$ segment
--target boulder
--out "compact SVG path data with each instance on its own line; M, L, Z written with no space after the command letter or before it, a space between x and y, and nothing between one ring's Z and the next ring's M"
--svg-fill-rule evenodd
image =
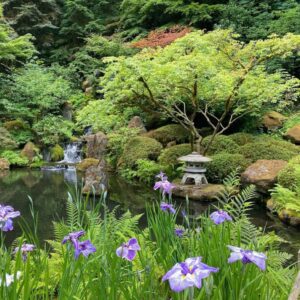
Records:
M88 168L92 166L96 166L98 165L100 161L98 159L92 158L87 158L83 159L80 163L76 165L76 169L79 171L85 172Z
M106 151L108 142L108 137L102 132L98 132L98 133L91 135L85 136L85 138L84 138L87 143L87 149L86 156L89 158L93 158L101 160Z
M84 179L85 184L82 191L83 194L89 194L89 193L97 195L101 195L108 187L108 179L106 171L106 164L104 160L101 160L99 164L96 166L91 166L86 170L85 177L85 181Z
M128 126L128 128L134 128L139 129L139 133L143 133L147 132L147 131L142 120L139 116L135 116L129 121Z
M39 149L31 142L27 142L24 147L20 154L21 154L22 157L26 157L30 163L33 161L34 157L36 157L38 155Z
M282 127L282 126L284 122L287 118L281 114L275 111L270 111L263 116L262 123L265 128L269 130L274 130L279 128Z
M199 186L191 185L174 184L176 185L172 191L173 195L178 197L185 198L187 197L192 200L209 201L215 201L220 192L224 189L224 186L220 184L207 184Z
M9 161L3 158L0 158L0 170L9 170L10 166L10 165Z
M288 130L284 136L285 138L289 140L295 144L300 144L300 124L298 125L296 125Z
M287 165L287 162L283 160L259 160L249 166L241 176L242 182L246 184L254 184L257 188L258 191L264 193L268 193L268 190L272 188L277 181L277 177L279 172Z

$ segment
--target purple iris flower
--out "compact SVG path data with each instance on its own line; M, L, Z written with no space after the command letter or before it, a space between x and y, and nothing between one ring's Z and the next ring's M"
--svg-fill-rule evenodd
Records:
M162 211L166 211L167 213L167 211L173 214L177 213L176 212L176 211L173 206L172 204L167 204L169 203L162 202L160 205L160 207Z
M75 246L74 244L75 252L75 258L77 259L79 256L81 254L86 257L92 253L96 252L96 249L89 239L84 241L77 241L77 245Z
M236 260L241 260L243 264L252 263L253 263L259 267L263 272L266 268L266 258L265 254L250 250L244 250L244 249L232 246L228 246L228 248L232 251L230 256L228 260L228 263L232 263L238 261Z
M72 242L75 247L78 243L78 239L85 234L85 231L82 230L80 231L70 233L66 236L64 238L62 242L62 244L64 244L68 241Z
M168 181L168 177L162 172L155 176L161 180L157 182L156 182L153 188L155 190L156 190L160 189L162 191L163 195L168 194L170 195L172 191L172 190L175 186L173 184Z
M6 206L0 205L0 230L4 231L4 232L13 230L13 223L12 219L17 217L20 216L20 212L18 211L14 211L14 208L10 206Z
M184 233L185 233L185 229L183 228L178 227L173 231L175 231L175 235L177 235L179 237L183 237Z
M20 249L20 247L16 247L13 253L15 254L16 253L20 251L21 252L23 261L26 261L27 257L27 253L30 252L31 252L35 249L35 245L31 244L28 244L24 243L21 247Z
M228 221L232 221L232 219L227 212L222 210L220 210L213 212L210 216L211 220L217 225L218 225L226 221L226 220Z
M135 258L137 251L141 250L141 249L136 238L131 238L127 243L123 243L116 251L117 256L121 257L129 261L131 261Z
M195 286L200 289L202 285L202 279L203 279L209 276L211 272L218 272L218 268L211 267L201 262L202 257L196 257L194 258L188 258L183 262L175 264L171 270L170 270L163 276L162 281L169 280L169 283L172 290L176 292L180 292L185 289L191 287Z

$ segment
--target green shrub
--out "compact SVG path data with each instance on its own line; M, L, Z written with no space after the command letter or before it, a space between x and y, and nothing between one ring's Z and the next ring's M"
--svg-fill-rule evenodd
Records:
M3 126L9 131L20 130L29 128L28 127L28 126L24 121L20 119L15 119L17 120L13 120L5 122L4 122Z
M163 165L170 166L174 166L180 163L176 160L180 157L191 153L191 145L189 144L181 144L179 145L175 145L169 148L164 149L159 157L159 162Z
M279 148L283 148L290 151L297 153L299 153L299 147L289 141L284 140L280 137L274 137L269 135L263 134L257 137L255 141L256 142L260 143L260 142L275 146Z
M137 136L139 129L134 128L122 127L121 128L107 135L108 139L108 160L110 164L114 167L116 167L118 161L124 151L124 148L126 144L127 144L129 140Z
M137 162L137 168L136 175L139 179L139 181L149 184L153 183L155 180L155 176L161 171L167 171L164 169L166 168L154 161L149 160L145 159L139 159Z
M179 143L187 142L189 138L189 132L179 124L170 124L148 132L149 133L147 133L143 135L155 139L161 143L165 146L166 145L170 142L175 141Z
M15 166L20 167L26 166L29 164L29 160L25 157L22 157L19 152L8 150L4 151L0 154L1 159L2 158L4 158L8 160L11 166Z
M56 144L55 146L50 149L51 159L51 161L59 161L63 159L64 157L64 150L60 145Z
M248 133L242 132L237 132L239 133L235 133L228 136L229 137L234 141L237 145L242 146L249 143L254 142L255 138L256 137Z
M216 154L221 152L236 153L240 150L237 149L239 148L238 144L233 141L229 136L221 135L217 135L214 139L208 150L207 154ZM202 144L202 148L206 148L211 139L211 136L208 136L203 139Z
M223 152L225 153L220 153L215 155L211 157L212 161L207 164L207 177L209 181L216 182L222 182L224 178L225 178L234 171L238 169L241 172L245 170L247 166L251 163L250 160L246 159L243 155L239 154L233 154L227 153Z
M9 149L15 149L17 146L16 142L12 139L12 137L9 132L5 128L1 127L0 128L0 149L6 150L5 149L11 150Z
M10 131L12 137L19 145L23 145L30 141L34 140L34 135L32 131L33 130L27 129L19 129L21 130L16 130Z
M54 145L65 139L70 139L72 135L72 132L74 124L70 121L65 119L61 116L57 116L49 114L49 115L45 117L33 126L33 128L38 136L45 145Z
M298 149L294 147L291 143L278 141L274 140L273 144L269 141L263 142L256 142L250 143L240 147L239 152L252 162L254 162L260 159L279 160L284 160L289 161L291 158L299 153Z
M120 159L119 163L128 167L133 167L137 165L137 160L139 159L143 159L156 160L158 157L162 149L162 145L157 141L154 139L147 137L138 136L129 140L127 144L125 145L123 154L122 155Z
M289 159L288 165L279 172L278 177L278 184L285 188L288 188L293 191L300 187L300 155L296 156L290 160Z

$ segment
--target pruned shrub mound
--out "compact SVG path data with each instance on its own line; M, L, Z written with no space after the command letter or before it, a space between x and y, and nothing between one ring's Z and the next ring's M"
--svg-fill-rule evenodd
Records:
M170 142L175 141L178 143L183 143L188 141L189 137L189 132L184 128L180 125L176 124L170 124L148 132L149 133L147 133L143 135L155 139L161 143L165 146Z
M189 154L192 152L190 144L182 144L178 145L175 145L169 148L164 149L159 157L159 162L163 165L169 166L170 165L175 165L179 163L177 159L182 156Z
M234 171L239 170L237 171L242 172L251 164L250 160L246 159L243 155L239 154L232 154L224 152L212 156L212 161L207 164L207 171L206 176L207 174L208 181L215 182L222 182L223 179L227 176Z
M138 159L143 159L156 160L158 157L163 147L158 141L152 138L142 136L138 136L133 138L128 141L124 148L123 153L119 161L119 165L124 165L127 167L132 167L136 166Z
M239 153L243 155L252 162L254 162L260 159L274 160L284 160L288 161L299 153L298 147L290 147L290 145L293 146L293 145L289 143L286 146L285 142L281 144L281 141L276 141L273 143L267 141L265 142L256 142L250 143L240 147Z
M221 135L217 135L214 139L208 150L207 154L216 154L221 152L236 153L238 152L239 145L232 140L229 136ZM212 136L208 136L203 139L202 144L202 148L205 149L210 141Z
M5 150L9 150L17 148L17 144L13 139L8 130L2 127L0 127L0 149Z
M280 148L283 148L292 151L296 153L300 153L299 148L299 147L292 143L288 141L282 139L274 138L270 137L272 136L265 135L261 135L257 137L255 141L257 142L261 142L276 146Z
M255 136L251 135L252 134L241 132L237 132L239 133L235 133L228 136L229 137L234 141L237 145L242 146L244 145L255 141Z

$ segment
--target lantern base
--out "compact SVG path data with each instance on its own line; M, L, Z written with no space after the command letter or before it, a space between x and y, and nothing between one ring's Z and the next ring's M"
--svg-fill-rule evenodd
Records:
M208 184L208 182L205 176L205 174L199 174L189 173L185 173L181 181L181 184L186 185L184 184L189 184L194 183L196 186L200 186L204 184Z

